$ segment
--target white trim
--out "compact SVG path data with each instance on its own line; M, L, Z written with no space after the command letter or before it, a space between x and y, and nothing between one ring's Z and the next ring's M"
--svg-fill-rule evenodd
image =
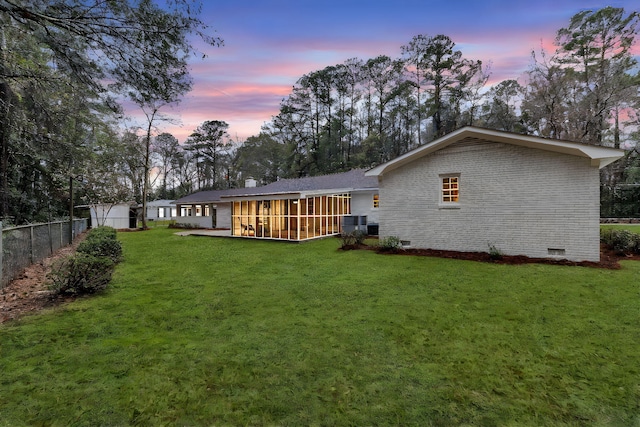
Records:
M438 175L438 192L439 196L438 203L439 209L460 209L460 189L461 173L446 173ZM450 179L455 177L457 186L456 190L457 200L453 201L444 201L445 196L444 181L446 179Z
M231 202L235 201L252 200L279 200L302 199L319 196L332 196L338 194L343 194L361 191L377 191L377 186L376 188L364 189L341 188L333 189L309 190L285 192L263 193L258 193L238 195L221 196L222 200Z
M473 138L516 145L572 155L592 159L591 164L601 169L619 159L626 154L624 150L564 141L556 140L534 136L523 135L500 131L478 128L469 126L459 129L429 143L415 149L390 161L380 165L365 172L365 176L380 176L413 161L443 148L456 142L469 138Z

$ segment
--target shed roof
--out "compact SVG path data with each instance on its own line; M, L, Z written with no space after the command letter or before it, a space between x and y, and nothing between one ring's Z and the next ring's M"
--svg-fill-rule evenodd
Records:
M272 195L302 195L322 193L326 194L333 193L378 189L378 183L375 177L365 176L365 169L356 169L346 172L326 175L289 179L282 179L263 186L233 189L204 191L189 195L174 202L176 204L205 203L229 201L235 198L245 198Z
M497 142L567 154L591 159L592 166L602 168L624 156L624 150L610 148L573 142L564 141L500 131L467 126L459 129L431 142L406 153L390 161L373 168L366 172L365 176L379 176L436 151L463 140L473 140Z

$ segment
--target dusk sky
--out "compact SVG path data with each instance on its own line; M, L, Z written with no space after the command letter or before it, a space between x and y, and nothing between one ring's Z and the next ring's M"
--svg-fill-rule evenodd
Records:
M429 36L444 34L452 39L465 58L482 60L485 65L490 65L491 83L520 78L531 63L531 51L544 45L551 53L556 31L568 25L572 16L584 9L599 9L606 6L623 7L627 11L640 9L637 0L603 1L581 0L510 0L457 0L443 1L421 0L264 0L206 0L202 17L224 42L224 47L203 47L207 59L193 58L191 68L195 86L178 106L164 112L182 121L180 125L161 124L160 131L170 132L182 142L198 125L207 120L221 120L229 123L230 136L241 141L259 133L261 126L278 113L281 100L289 94L293 85L302 75L355 58L366 60L384 54L394 58L401 57L401 46L409 43L413 36L421 34ZM137 115L136 109L129 109L130 115Z

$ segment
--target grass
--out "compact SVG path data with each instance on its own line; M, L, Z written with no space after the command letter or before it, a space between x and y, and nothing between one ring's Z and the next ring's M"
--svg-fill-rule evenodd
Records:
M640 224L634 224L636 223L632 224L603 224L601 225L601 229L623 229L636 233L640 233Z
M339 239L328 239L300 244L177 236L170 230L158 228L140 233L120 233L125 259L116 269L112 287L105 293L0 326L0 426L41 425L443 425L621 426L640 425L640 288L640 262L625 261L621 270L535 265L512 266L422 257L378 255L370 251L338 251Z

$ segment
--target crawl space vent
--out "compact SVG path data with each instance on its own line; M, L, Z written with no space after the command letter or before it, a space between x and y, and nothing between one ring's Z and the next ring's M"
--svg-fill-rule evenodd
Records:
M556 256L560 256L565 255L565 249L552 248L548 248L548 255Z

